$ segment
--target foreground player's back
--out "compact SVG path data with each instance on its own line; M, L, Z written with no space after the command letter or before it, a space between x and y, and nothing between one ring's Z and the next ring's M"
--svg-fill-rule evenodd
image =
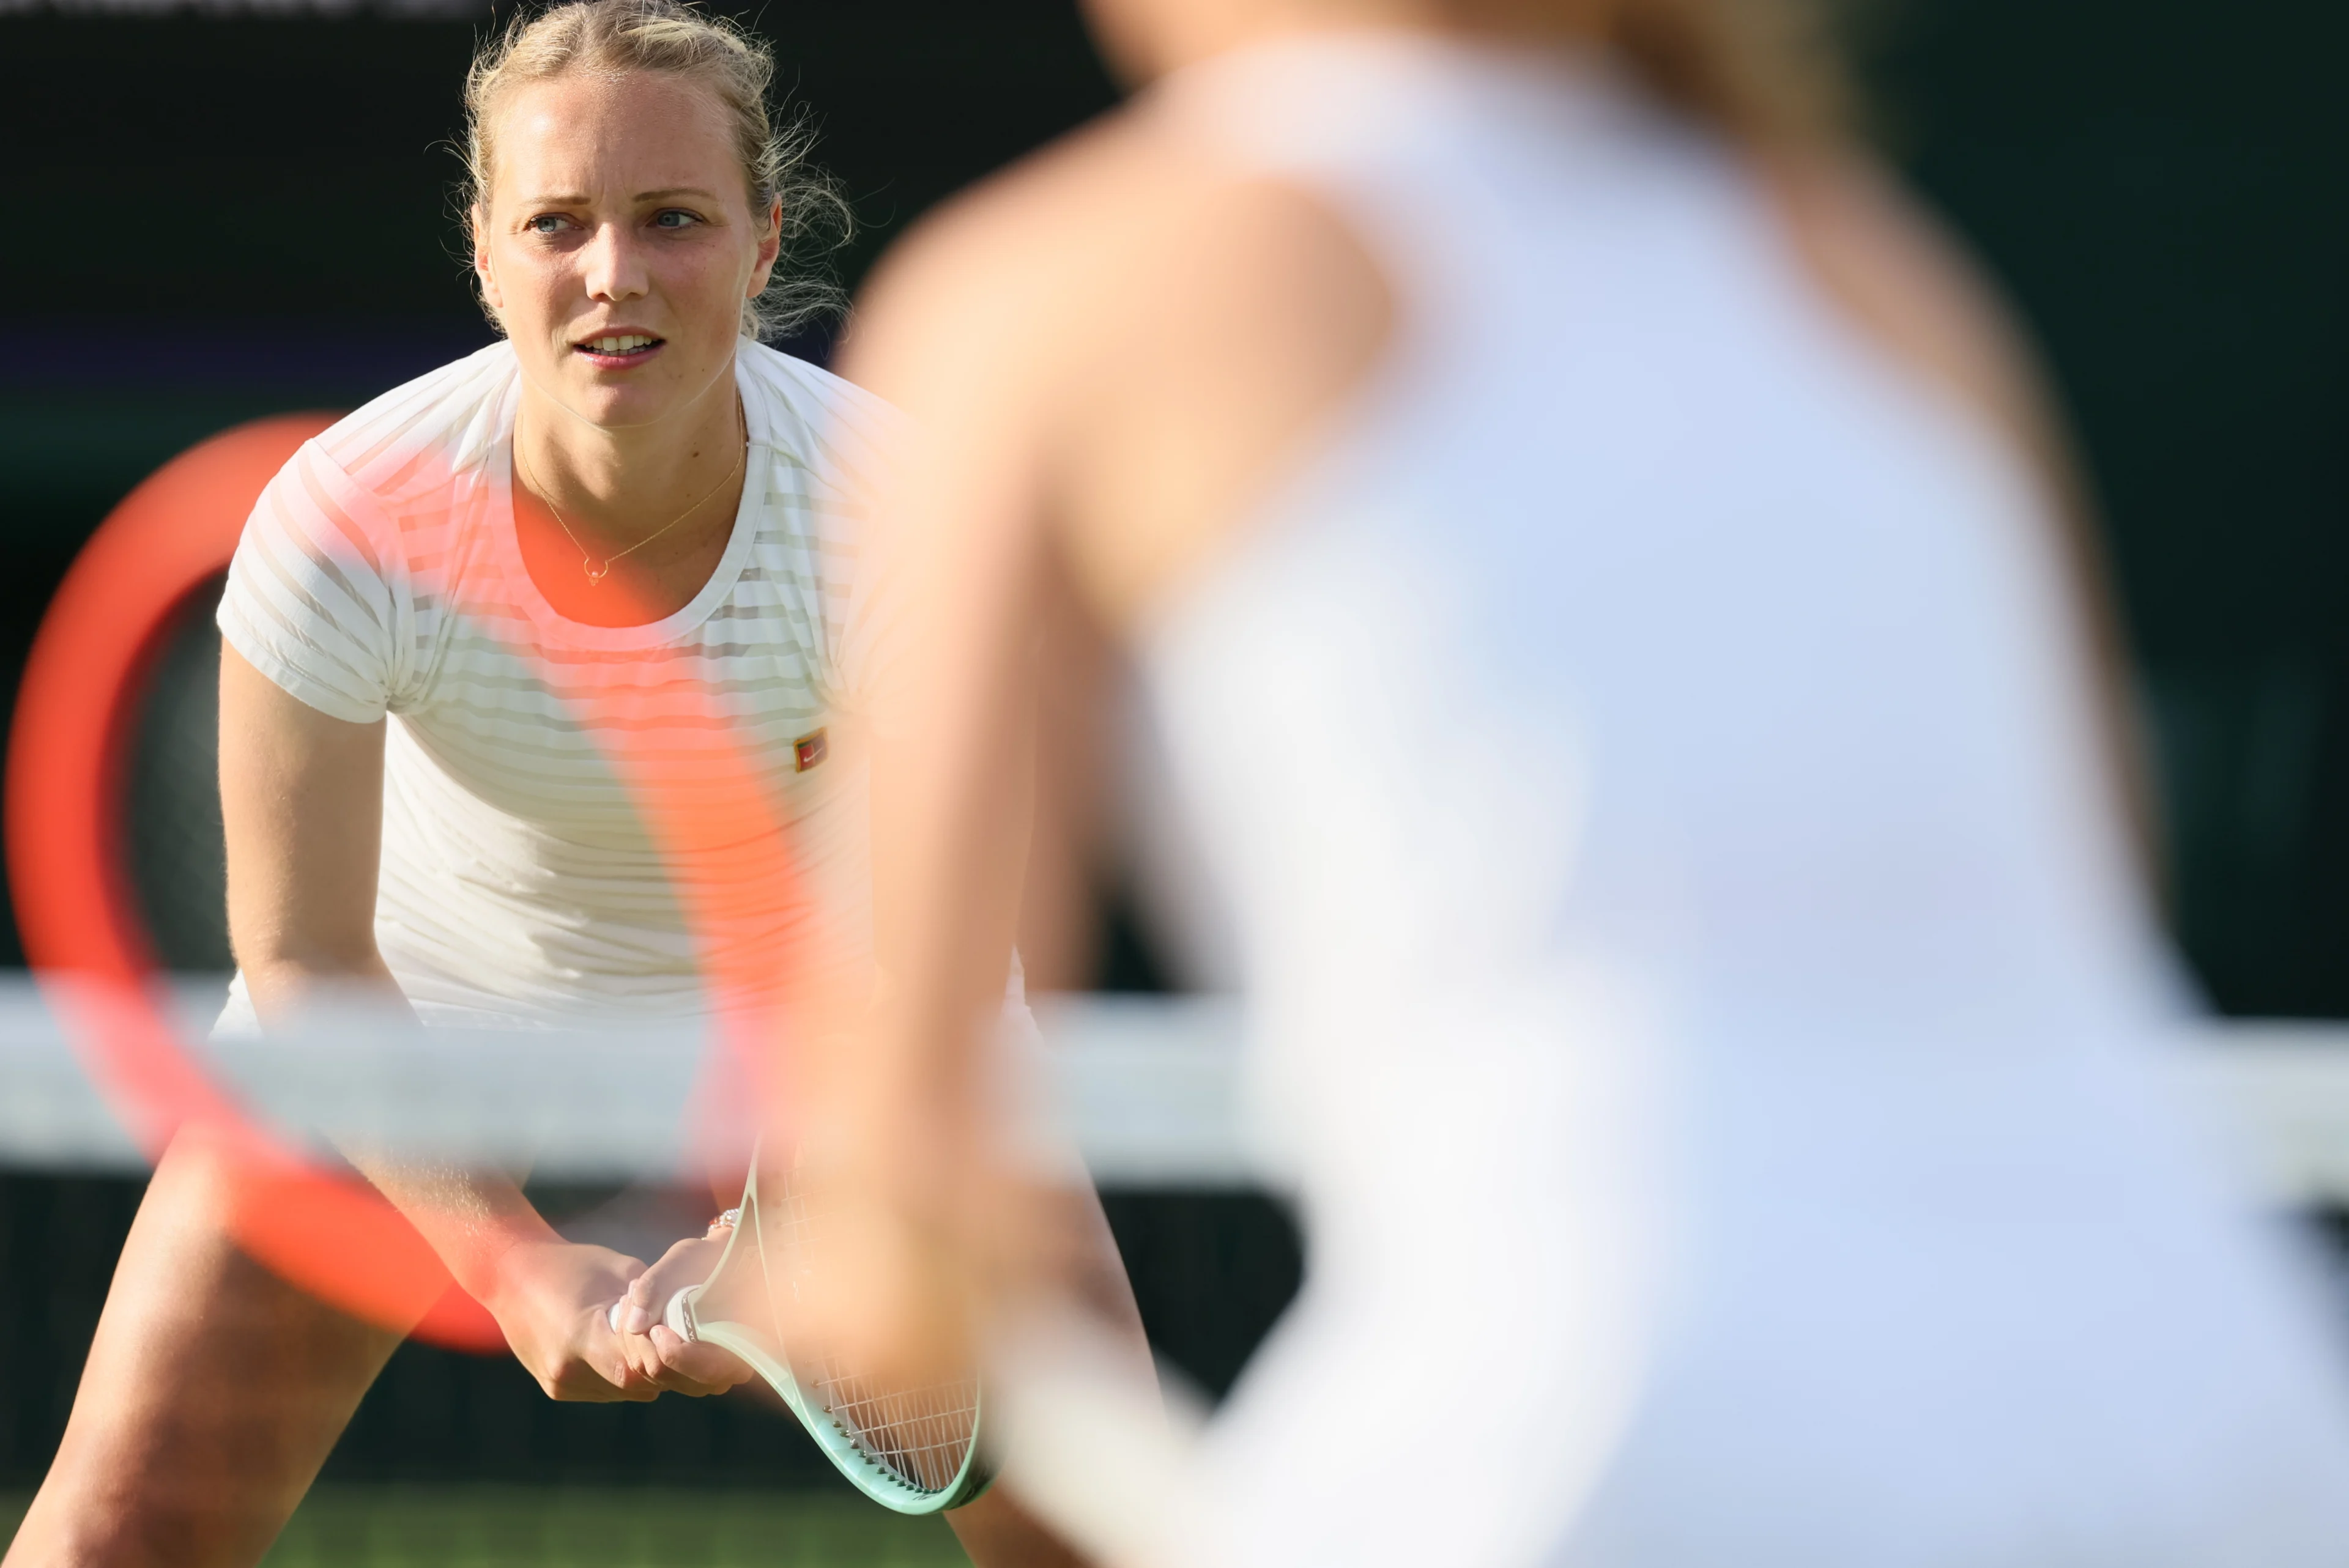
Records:
M907 672L876 778L877 899L905 951L865 1061L950 1086L929 1102L863 1100L861 1149L983 1147L969 1018L1000 975L987 872L1029 824L1001 738L1021 714L1046 737L1036 869L1063 866L1082 696L1024 701L1075 661L1032 651L1081 620L1126 644L1152 712L1162 810L1250 1010L1252 1109L1293 1169L1311 1264L1303 1299L1214 1426L1193 1494L1123 1534L1150 1442L1009 1440L1006 1478L1107 1558L1221 1563L2074 1564L2334 1563L2349 1541L2349 1401L2294 1258L2236 1205L2161 1085L2171 987L2126 854L2079 603L2017 401L1997 385L1994 315L1902 252L1940 254L1893 201L1874 219L1831 155L1683 103L1651 60L1639 88L1466 17L1540 10L1568 34L1580 6L1408 5L1417 29L1365 3L1306 31L1288 6L1102 0L1141 63L1174 73L1134 109L989 187L900 251L859 318L856 374L913 415L926 447L885 509L910 548ZM919 1236L948 1212L978 1243L944 1268L1016 1317L1042 1248L973 1155L918 1177L867 1171ZM827 1333L897 1319L941 1343L953 1311L899 1278ZM1726 14L1629 0L1622 15Z
M2283 1249L2233 1208L2158 1083L2166 975L2127 862L2072 591L2044 491L1985 418L1883 347L1806 273L1774 202L1739 159L1590 71L1525 55L1357 38L1282 46L1220 60L1172 85L1157 112L1240 169L1298 183L1353 225L1394 291L1398 325L1382 364L1225 555L1155 615L1141 648L1176 801L1241 937L1240 971L1262 1024L1257 1078L1268 1119L1300 1157L1321 1309L1453 1390L1478 1429L1440 1485L1377 1415L1393 1388L1345 1373L1302 1333L1243 1392L1223 1447L1232 1534L1265 1563L1460 1547L1464 1517L1492 1518L1495 1556L1551 1529L1601 1562L2319 1563L2349 1548L2343 1381ZM1297 1462L1308 1470L1397 1501L1353 1526L1294 1507ZM1604 1475L1588 1517L1565 1535L1577 1479Z

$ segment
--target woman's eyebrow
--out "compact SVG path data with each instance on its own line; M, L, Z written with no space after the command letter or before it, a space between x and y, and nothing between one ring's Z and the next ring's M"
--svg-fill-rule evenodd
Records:
M699 187L672 187L640 192L632 199L639 203L687 196L715 201L719 199L714 191ZM523 205L535 207L591 205L594 199L586 194L574 192L540 194L526 199Z

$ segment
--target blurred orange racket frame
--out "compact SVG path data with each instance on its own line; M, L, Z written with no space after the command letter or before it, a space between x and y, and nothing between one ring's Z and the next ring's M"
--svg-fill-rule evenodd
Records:
M173 1019L123 860L121 820L129 754L149 676L195 593L226 570L257 497L304 442L334 422L332 414L299 414L253 421L200 443L144 480L109 514L78 557L50 604L30 652L15 713L6 772L5 827L10 885L26 956L85 1065L151 1162L178 1136L212 1140L231 1173L230 1230L243 1249L285 1279L362 1319L452 1348L499 1355L506 1342L489 1313L464 1293L409 1222L364 1180L316 1163L262 1126L203 1068ZM782 1015L789 1010L793 959L742 927L747 891L797 907L798 882L782 830L764 806L758 762L731 738L731 719L705 690L698 693L711 740L693 754L700 782L731 783L730 808L711 810L709 791L667 789L677 763L627 723L612 726L609 759L630 786L647 829L668 855L713 995L740 999L781 995L781 1001L720 1007L721 1040L749 1070L761 1104L774 1106ZM540 671L565 701L589 709L615 693L590 670L555 671L540 660ZM673 700L687 682L662 683Z

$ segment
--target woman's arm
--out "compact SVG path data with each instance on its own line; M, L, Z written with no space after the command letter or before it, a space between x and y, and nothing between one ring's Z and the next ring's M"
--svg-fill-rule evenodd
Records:
M361 997L408 1011L408 1005L375 944L374 921L381 845L385 722L355 725L302 704L224 645L221 686L221 795L227 851L229 924L233 950L261 1021L281 1023L324 996ZM415 1163L363 1149L347 1155L417 1227L462 1286L492 1312L519 1357L553 1398L586 1400L649 1399L663 1390L710 1393L740 1380L733 1359L659 1329L648 1336L613 1334L604 1314L644 1265L616 1252L564 1242L507 1175L492 1170Z
M830 1078L850 1189L871 1204L868 1252L807 1326L850 1360L916 1378L949 1373L989 1319L1030 1311L1040 1296L1118 1328L1132 1311L1125 1283L1094 1269L1088 1219L1002 1159L986 1064L1015 937L1042 978L1068 977L1082 941L1086 750L1099 717L1102 666L1128 627L1242 527L1250 500L1378 360L1392 324L1385 280L1342 222L1302 191L1249 181L1127 129L1092 132L950 210L895 252L864 297L849 345L849 375L906 412L916 434L879 506L900 643L873 697L874 937L888 983L869 1026L854 1031L854 1062Z
M1312 199L1110 131L1050 156L950 212L897 252L860 306L848 373L907 412L917 434L880 508L902 642L874 689L872 798L875 944L890 984L830 1088L864 1253L838 1260L824 1299L799 1298L807 1335L853 1363L915 1380L952 1376L979 1342L1016 1346L1006 1402L1034 1397L1024 1429L1091 1452L1124 1483L1162 1465L1180 1473L1132 1295L1091 1193L1057 1188L1007 1153L988 1065L1015 935L1044 979L1075 977L1091 815L1083 759L1102 713L1106 663L1126 630L1245 526L1248 502L1379 358L1392 323L1385 281L1343 223ZM1012 1439L1005 1483L1097 1558L1121 1560L1155 1546L1180 1487L1143 1488L1148 1503L1107 1514L1055 1445Z
M283 1017L319 989L357 990L405 1012L407 1003L377 949L374 924L381 838L385 723L356 724L329 717L290 696L234 651L222 646L221 685L220 783L228 864L228 912L232 944L256 1010L264 1022Z

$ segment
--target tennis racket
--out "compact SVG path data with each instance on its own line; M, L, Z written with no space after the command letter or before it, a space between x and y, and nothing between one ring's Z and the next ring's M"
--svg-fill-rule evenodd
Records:
M796 1361L785 1346L777 1304L795 1297L810 1269L807 1235L812 1222L809 1197L794 1178L769 1173L770 1193L762 1202L760 1173L754 1161L738 1217L719 1263L706 1281L675 1293L663 1313L668 1327L688 1341L713 1344L740 1357L774 1389L834 1465L868 1497L902 1514L925 1515L957 1507L978 1498L992 1480L992 1470L979 1454L983 1402L976 1377L919 1388L889 1387L824 1361ZM616 1328L621 1303L611 1310Z

